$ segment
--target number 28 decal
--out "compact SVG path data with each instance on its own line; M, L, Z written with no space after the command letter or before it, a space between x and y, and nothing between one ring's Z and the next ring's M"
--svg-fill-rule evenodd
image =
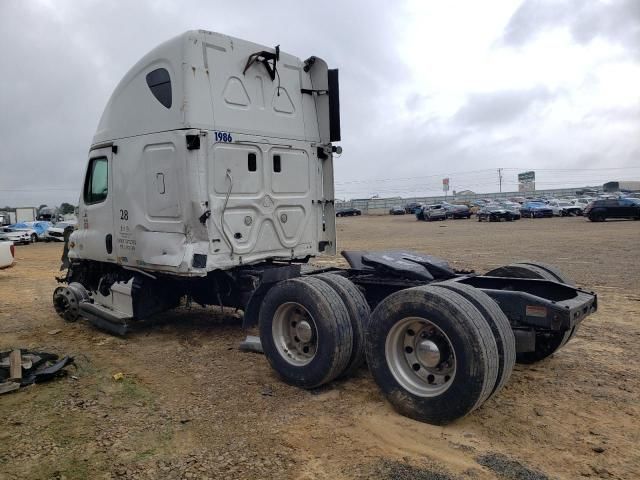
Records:
M225 132L215 131L215 141L218 142L224 142L229 143L233 141L231 133L227 132Z

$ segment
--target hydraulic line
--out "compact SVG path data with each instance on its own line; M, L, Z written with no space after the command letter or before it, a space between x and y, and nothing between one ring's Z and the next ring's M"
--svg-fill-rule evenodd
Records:
M229 186L227 194L224 203L221 215L221 231L226 241L229 246L231 251L230 255L233 257L234 253L233 245L225 230L224 220L224 216L230 196L232 190L233 182L233 178L231 174L231 170L227 168L226 176L229 180Z

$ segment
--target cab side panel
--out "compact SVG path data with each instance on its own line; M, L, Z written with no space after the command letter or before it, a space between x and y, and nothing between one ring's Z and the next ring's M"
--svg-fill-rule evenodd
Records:
M185 258L186 234L184 208L187 196L184 182L186 149L184 136L174 131L125 139L118 142L118 153L115 157L113 175L114 184L113 217L115 228L115 246L118 263L126 266L178 270L186 270Z

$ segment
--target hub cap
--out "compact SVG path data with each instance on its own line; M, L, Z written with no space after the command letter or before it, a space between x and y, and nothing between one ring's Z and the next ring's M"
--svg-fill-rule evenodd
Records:
M275 345L281 356L289 363L295 366L304 366L310 363L316 355L318 343L318 337L317 328L314 319L305 307L295 302L288 302L279 306L274 315L272 326L272 334Z
M391 372L398 383L412 394L423 397L429 397L441 395L452 383L456 370L456 362L455 353L449 339L441 329L429 320L419 317L407 317L396 323L388 333L385 345L385 357Z

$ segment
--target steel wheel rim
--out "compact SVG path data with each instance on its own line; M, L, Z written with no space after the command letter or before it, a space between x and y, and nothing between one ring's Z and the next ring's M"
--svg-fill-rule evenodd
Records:
M422 317L407 317L397 322L390 330L387 336L385 346L385 355L387 364L396 381L405 389L416 396L425 397L432 397L442 395L452 385L456 372L456 363L455 352L451 343L445 332L432 322Z
M318 330L314 319L307 309L297 302L287 302L279 306L275 311L272 324L272 335L276 348L284 360L290 364L299 367L307 365L316 357L318 345Z

